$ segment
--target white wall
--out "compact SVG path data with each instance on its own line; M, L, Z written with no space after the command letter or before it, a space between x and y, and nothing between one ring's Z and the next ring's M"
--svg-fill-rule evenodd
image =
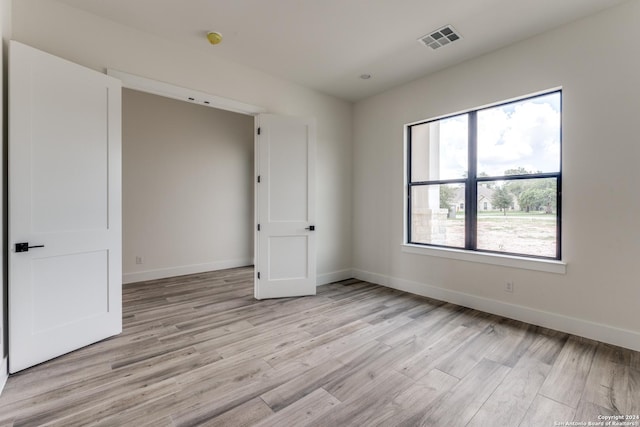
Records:
M254 117L220 110L131 90L123 89L123 270L125 283L253 264L253 185ZM136 256L142 257L143 264L136 264Z
M637 266L640 253L640 199L638 195L640 147L637 122L640 111L640 57L638 47L640 36L640 1L634 0L615 8L402 86L356 104L354 114L354 267L357 276L423 294L438 297L640 350L640 283ZM495 102L559 86L563 86L563 259L568 263L566 275L553 274L405 253L401 251L403 236L403 124ZM506 280L515 282L515 293L509 294L503 291Z
M247 67L216 58L214 50L210 53L190 49L49 0L18 0L13 7L13 36L16 40L80 64L102 71L107 67L263 107L273 113L316 117L318 125L317 168L318 268L319 280L324 281L348 275L351 264L351 144L352 108L351 104Z

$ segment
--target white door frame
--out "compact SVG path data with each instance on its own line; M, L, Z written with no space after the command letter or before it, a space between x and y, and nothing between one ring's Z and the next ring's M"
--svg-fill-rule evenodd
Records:
M205 92L194 90L136 75L112 69L107 69L107 75L115 77L122 81L122 87L148 93L209 107L238 113L256 117L259 114L267 112L265 108L258 106L237 101L232 99L209 94Z
M198 91L140 76L113 69L107 69L107 74L121 80L122 82L122 87L195 104L208 107L248 115L254 117L254 159L258 156L257 147L255 143L256 133L258 127L259 115L268 111L265 108L214 95L209 94L205 92ZM258 217L257 208L257 189L254 181L254 221L251 223L255 224ZM255 263L255 255L258 242L258 237L257 230L254 229L254 265ZM257 162L254 161L254 175L256 174Z

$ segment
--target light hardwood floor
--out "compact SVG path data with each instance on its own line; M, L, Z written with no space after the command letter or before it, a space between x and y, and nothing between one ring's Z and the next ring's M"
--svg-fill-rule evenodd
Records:
M555 421L598 421L598 415L640 414L640 353L354 280L319 287L316 297L257 301L253 299L251 267L133 284L124 286L124 333L11 376L0 399L0 426L56 425L61 426L250 426L432 425L437 426L553 426Z

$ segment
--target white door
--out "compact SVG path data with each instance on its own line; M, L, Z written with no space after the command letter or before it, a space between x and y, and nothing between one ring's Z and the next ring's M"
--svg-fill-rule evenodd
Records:
M258 134L256 138L256 192L257 196L256 209L257 228L255 247L255 295L257 299L311 295L316 294L316 233L315 214L315 143L316 133L314 120L263 114L258 117Z
M9 369L13 373L121 332L122 328L121 203L121 84L116 79L18 43L11 41L9 64Z

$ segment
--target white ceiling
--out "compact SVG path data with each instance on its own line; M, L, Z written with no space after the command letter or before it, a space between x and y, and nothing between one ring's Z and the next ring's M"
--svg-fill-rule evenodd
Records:
M117 22L269 73L343 99L355 101L479 55L530 37L620 3L625 0L265 0L57 0ZM416 38L448 24L452 25L463 38L436 51L419 44ZM221 32L224 37L222 44L213 47L204 37L209 30ZM364 73L373 75L371 79L363 80L358 77Z

